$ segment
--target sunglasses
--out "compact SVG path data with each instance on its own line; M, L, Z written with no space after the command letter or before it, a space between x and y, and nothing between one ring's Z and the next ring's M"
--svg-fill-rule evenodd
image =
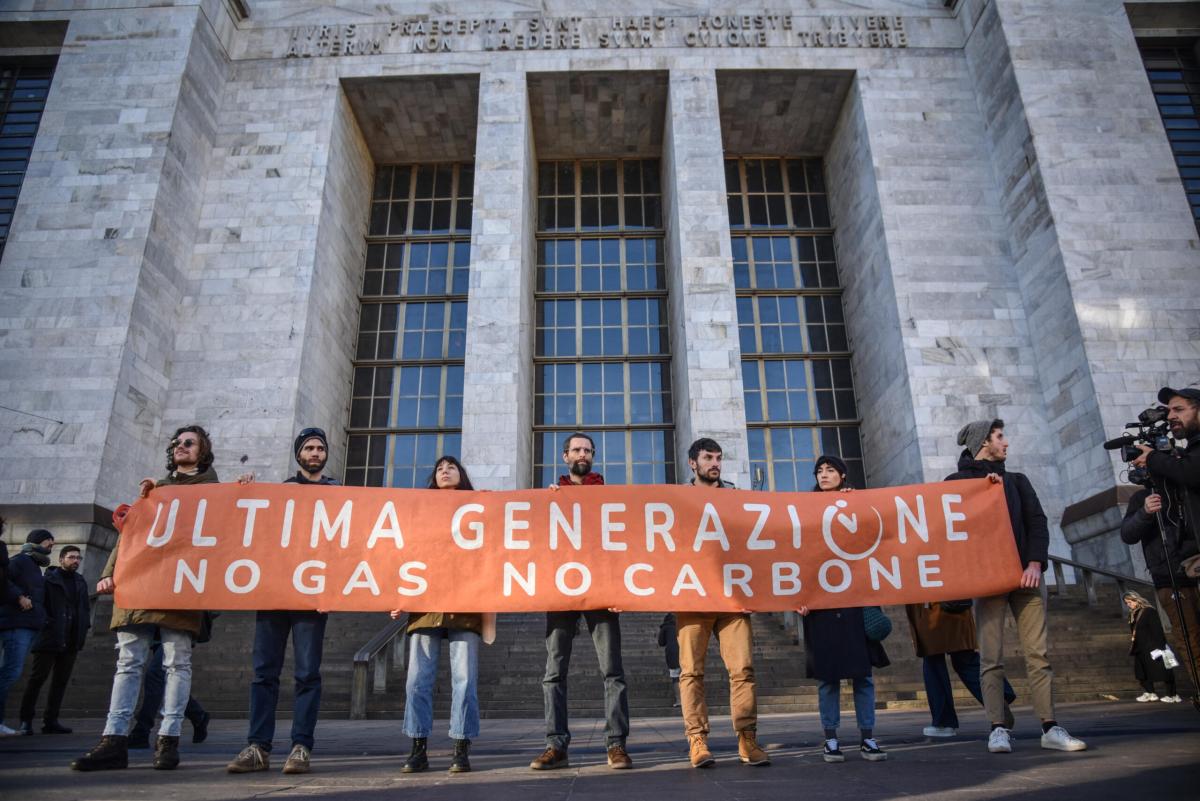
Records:
M199 444L198 439L175 439L170 442L172 449L180 447L188 448L189 449Z

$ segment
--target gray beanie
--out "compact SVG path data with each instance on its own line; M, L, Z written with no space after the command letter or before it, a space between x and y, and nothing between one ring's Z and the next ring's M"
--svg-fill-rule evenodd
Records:
M973 459L987 440L992 429L1005 427L1003 421L998 419L972 421L961 428L957 436L957 444L964 447L969 453Z

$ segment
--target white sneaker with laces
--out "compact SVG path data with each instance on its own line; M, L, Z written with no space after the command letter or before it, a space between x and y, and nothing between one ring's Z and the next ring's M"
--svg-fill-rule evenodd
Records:
M992 753L1010 753L1012 749L1010 734L1009 730L1003 727L997 727L991 730L988 741L988 750Z
M1164 703L1181 703L1182 699L1177 693L1176 695L1166 696L1159 698L1160 701Z
M1045 749L1067 751L1081 751L1086 750L1087 746L1085 742L1070 735L1063 727L1056 725L1042 735L1041 740L1041 747Z
M17 735L19 732L1 723L0 724L0 736L8 736Z
M1155 693L1145 692L1139 696L1135 700L1141 703L1156 701L1160 699Z
M923 728L923 735L932 738L949 738L953 737L957 734L957 730L950 727L928 726Z

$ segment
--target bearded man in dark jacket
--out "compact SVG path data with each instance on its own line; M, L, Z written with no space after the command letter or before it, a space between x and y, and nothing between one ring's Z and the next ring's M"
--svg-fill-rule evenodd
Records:
M975 609L981 666L981 682L985 708L991 722L988 750L993 753L1007 753L1012 751L1010 731L1005 718L1003 647L1005 611L1011 609L1026 658L1026 669L1035 712L1040 716L1042 728L1041 746L1047 750L1084 751L1087 745L1056 723L1052 692L1053 673L1047 657L1046 603L1043 589L1042 574L1046 566L1049 538L1047 519L1031 483L1025 475L1005 470L1009 444L1004 435L1004 422L1000 419L973 421L958 432L957 443L964 448L955 473L946 480L985 478L1002 484L1014 539L1023 570L1019 588L1009 593L975 600Z
M58 721L65 690L79 652L83 648L90 625L90 606L87 583L78 572L83 560L80 547L67 544L58 553L58 566L48 567L44 574L46 622L32 648L33 658L31 673L22 698L20 713L22 734L33 735L33 721L38 695L47 678L51 679L42 726L42 734L68 734L73 731Z

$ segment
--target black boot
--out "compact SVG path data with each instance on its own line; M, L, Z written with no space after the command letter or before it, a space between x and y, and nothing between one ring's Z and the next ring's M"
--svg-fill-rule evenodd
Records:
M455 773L470 772L471 768L468 756L471 741L468 739L458 739L454 741L455 745L454 753L449 768L449 773Z
M128 767L128 736L104 735L95 747L71 764L72 769L79 771L93 771L117 769L122 769Z
M57 720L44 721L44 724L41 730L43 734L69 734L74 731L69 727L64 726Z
M413 738L411 754L402 767L402 773L414 773L423 771L428 768L427 747L427 738Z
M210 713L204 711L199 717L191 721L193 728L193 735L192 742L196 744L202 743L207 739L208 733L208 725L211 718Z
M173 770L178 766L180 759L178 748L180 738L176 736L165 736L161 735L157 737L153 767L157 770Z
M32 720L21 720L18 732L22 735L28 736L34 734Z

